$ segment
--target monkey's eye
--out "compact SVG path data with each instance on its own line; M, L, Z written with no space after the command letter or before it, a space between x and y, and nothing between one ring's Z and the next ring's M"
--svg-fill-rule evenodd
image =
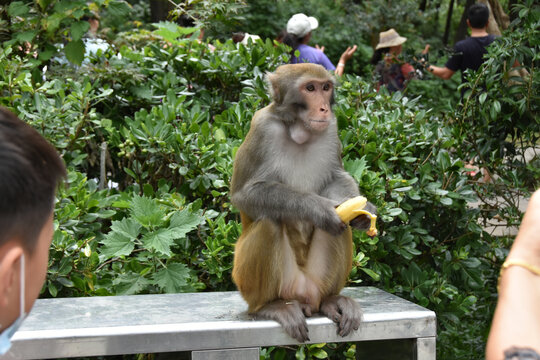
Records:
M306 90L310 92L314 91L315 90L315 86L313 84L309 84L306 86Z
M323 90L326 91L330 90L330 85L329 83L325 83L323 86Z

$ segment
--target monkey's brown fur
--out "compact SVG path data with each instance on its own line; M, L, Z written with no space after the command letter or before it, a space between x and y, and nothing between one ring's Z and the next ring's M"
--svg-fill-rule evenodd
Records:
M322 66L311 64L283 65L267 77L273 99L271 104L256 112L247 135L236 155L231 186L231 201L240 210L243 231L236 244L232 277L247 304L249 313L280 322L291 336L300 341L309 339L305 317L319 310L338 323L340 334L344 336L359 326L361 313L358 303L338 294L345 285L352 266L352 240L351 229L341 221L335 210L340 203L359 194L357 184L343 168L341 160L341 146L337 134L337 122L332 112L334 79ZM368 210L376 211L372 205L368 203ZM360 225L366 228L367 222Z

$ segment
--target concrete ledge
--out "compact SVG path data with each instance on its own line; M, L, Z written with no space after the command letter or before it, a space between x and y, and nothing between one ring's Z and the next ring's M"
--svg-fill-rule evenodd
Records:
M45 299L38 300L29 316L13 338L13 346L6 359L36 359L182 351L202 351L216 355L205 350L233 349L245 349L253 353L253 347L296 344L295 340L289 337L275 321L253 320L246 312L247 306L238 292L211 292L155 295ZM364 312L363 323L360 329L344 338L337 335L336 325L327 318L317 315L307 319L311 343L334 342L351 342L371 340L408 339L421 339L422 353L429 354L418 358L435 359L436 318L434 312L373 287L344 288L342 294L350 296L359 302Z

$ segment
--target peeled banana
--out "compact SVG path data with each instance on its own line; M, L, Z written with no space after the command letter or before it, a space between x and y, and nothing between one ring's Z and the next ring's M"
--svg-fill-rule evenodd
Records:
M368 236L377 236L376 222L377 216L365 210L363 210L367 203L367 199L362 196L357 196L346 201L339 205L336 210L340 218L346 223L348 223L359 215L363 214L369 216L371 220L370 228L366 232Z

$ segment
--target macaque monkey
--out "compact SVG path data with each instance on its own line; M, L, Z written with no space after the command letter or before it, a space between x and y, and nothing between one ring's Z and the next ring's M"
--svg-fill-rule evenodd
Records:
M259 318L277 320L289 335L302 343L309 340L306 318L319 311L338 324L338 333L344 337L360 326L361 309L353 299L339 295L351 270L353 250L351 229L337 215L335 207L347 200L359 195L358 186L350 175L344 170L341 158L341 145L337 133L337 122L332 109L335 79L320 65L304 63L280 66L275 72L267 75L273 103L255 113L248 133L235 158L231 187L231 201L240 211L243 231L237 242L234 256L233 279L248 305L248 312ZM362 216L352 225L365 229L369 226L369 218ZM365 210L375 213L375 207L368 203Z

